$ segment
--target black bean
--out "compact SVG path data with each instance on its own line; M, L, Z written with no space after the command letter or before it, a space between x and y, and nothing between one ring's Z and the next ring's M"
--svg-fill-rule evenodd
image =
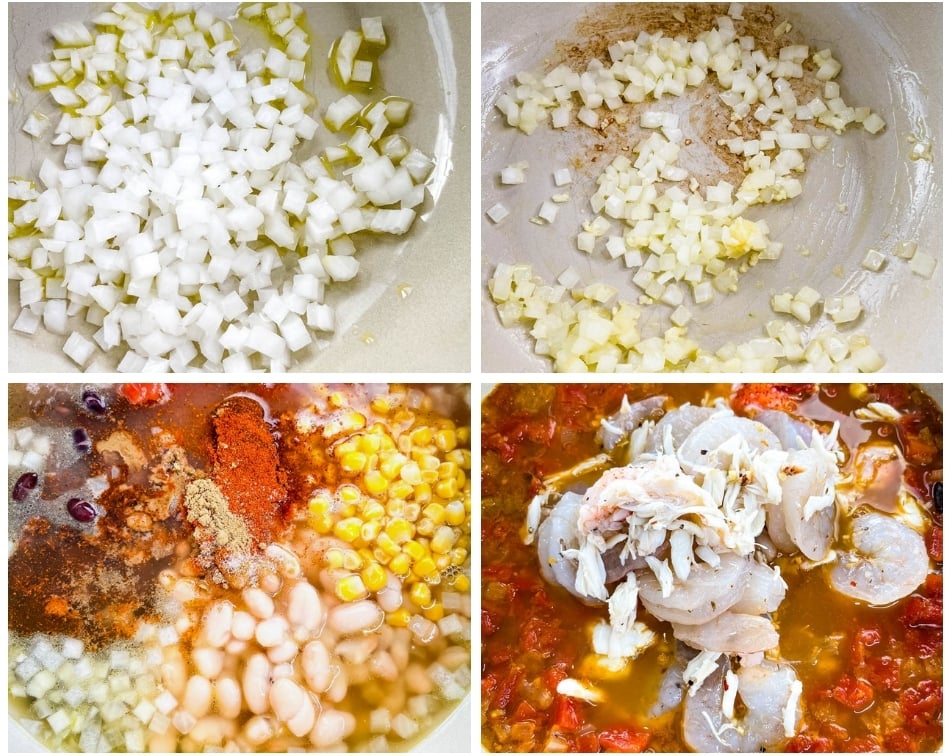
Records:
M38 474L34 472L28 472L21 475L14 484L11 495L14 501L20 502L25 500L29 494L38 485Z
M84 389L82 396L82 401L86 409L95 414L99 415L104 414L107 410L107 406L104 398L96 391L89 389Z
M70 515L76 520L83 523L91 522L95 517L97 513L95 507L87 501L79 498L71 498L67 504L67 509Z
M91 440L87 432L82 428L77 428L72 431L72 433L74 448L81 453L85 453L91 450L92 445Z
M943 483L939 481L933 484L932 489L932 499L933 511L940 516L943 514Z

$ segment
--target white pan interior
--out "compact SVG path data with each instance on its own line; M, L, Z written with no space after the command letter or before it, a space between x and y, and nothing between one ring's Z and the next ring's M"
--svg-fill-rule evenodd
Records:
M815 50L827 47L844 66L838 80L847 103L871 106L888 124L877 137L855 127L832 139L825 151L810 150L802 195L791 201L751 208L746 215L769 222L771 239L785 242L781 260L758 264L740 279L738 292L693 310L690 334L707 351L763 335L761 325L776 316L769 307L772 294L811 285L824 296L859 292L866 316L859 327L886 360L886 372L939 372L942 368L942 62L942 10L939 4L787 3L773 6ZM613 7L600 4L484 4L482 7L482 209L501 201L512 213L499 225L482 216L482 361L486 371L551 371L551 361L534 355L525 327L502 328L486 287L497 263L527 262L545 282L552 282L570 264L588 281L602 280L618 288L618 297L635 303L640 293L623 263L598 254L592 258L576 250L574 239L582 220L593 218L588 202L596 178L614 155L607 154L593 163L592 131L574 126L559 131L542 124L530 137L509 127L493 103L520 70L541 74L559 64L573 46L588 46L594 33L613 41L637 36L634 5L623 6L627 26L622 29ZM551 173L558 167L571 167L575 180L554 224L539 226L528 221L556 190ZM898 242L910 240L939 262L931 278L920 277L892 253ZM525 185L501 186L498 177L502 168L523 159L530 164ZM864 270L860 261L871 246L886 254L887 264L878 274ZM912 139L930 140L933 160L911 160ZM667 318L669 307L647 309L643 319ZM680 128L694 128L683 105ZM663 97L658 109L675 108L672 97ZM574 171L575 157L585 162L586 170Z

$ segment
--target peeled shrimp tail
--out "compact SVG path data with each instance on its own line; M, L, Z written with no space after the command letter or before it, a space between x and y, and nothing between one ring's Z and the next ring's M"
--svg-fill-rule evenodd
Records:
M570 593L586 603L597 603L579 589L579 564L577 559L569 556L580 548L580 543L577 528L578 513L581 503L581 496L571 493L565 493L538 528L537 535L537 549L541 573L548 583L559 585Z
M598 440L606 451L610 451L646 419L663 409L667 397L663 396L652 397L630 404L625 396L619 411L613 415L602 420L598 436Z
M703 683L695 693L684 698L683 721L683 738L692 751L714 753L753 752L778 749L794 734L800 717L798 706L800 683L791 667L766 661L752 667L743 667L735 677L730 674L730 662L723 656L723 663ZM729 693L728 713L725 704L726 688L730 690L732 685L736 685L736 693L744 705L745 715L739 719L734 717L733 696Z
M869 513L857 517L853 523L851 537L853 549L841 553L838 564L834 566L829 575L830 582L834 589L852 598L876 605L890 604L907 596L925 582L930 567L924 540L920 534L892 517L877 513Z

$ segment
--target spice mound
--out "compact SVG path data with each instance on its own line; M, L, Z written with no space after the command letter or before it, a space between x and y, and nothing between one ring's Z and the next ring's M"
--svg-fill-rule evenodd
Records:
M236 396L226 399L214 411L211 418L214 441L211 453L212 469L210 478L228 502L229 510L244 521L252 537L259 543L269 543L287 523L290 516L286 474L281 468L275 439L259 403L249 398Z

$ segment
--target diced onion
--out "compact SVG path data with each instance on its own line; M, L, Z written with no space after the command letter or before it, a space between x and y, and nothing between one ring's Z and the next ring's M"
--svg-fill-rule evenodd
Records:
M527 324L537 353L551 358L555 371L667 370L760 371L799 369L836 370L874 369L884 361L867 342L839 335L830 322L804 339L788 319L768 322L764 336L706 354L686 333L695 315L683 302L689 297L696 306L738 289L739 277L755 264L780 258L784 245L770 239L766 221L745 217L749 207L793 199L801 193L807 150L826 148L830 138L812 130L828 128L840 133L855 123L873 135L886 127L883 119L868 108L852 106L843 100L836 78L842 67L828 50L811 51L805 44L786 44L770 59L747 38L738 37L733 19L741 19L743 7L738 3L693 41L647 34L609 46L609 65L596 59L582 72L561 64L542 76L526 72L516 75L515 86L500 94L495 104L510 126L529 134L550 118L552 128L569 126L573 110L579 123L592 129L628 120L626 114L610 115L624 103L660 102L665 95L679 96L712 76L731 115L729 129L735 135L718 143L744 162L745 176L737 187L723 181L703 188L678 161L685 141L678 114L659 105L640 110L638 125L649 132L605 167L590 199L591 216L574 237L577 251L624 259L640 292L634 303L622 301L604 309L573 276L558 280L569 296L552 300L529 266L498 265L489 286L503 325ZM819 317L820 294L808 286L774 295L771 308L806 324ZM661 336L642 337L639 326L643 307L669 306L669 326ZM837 324L853 323L861 314L859 299L831 298L824 312ZM926 256L910 263L915 273L931 277L935 263ZM805 76L805 70L814 71L805 83L817 86L813 96L803 95L792 81ZM532 222L551 223L557 215L546 201ZM503 221L509 213L500 202L486 212L494 224ZM879 270L884 256L874 251L864 259L864 268ZM552 174L557 187L571 182L570 171L560 168ZM762 128L748 136L741 127L747 118ZM502 183L520 183L521 176L505 169ZM774 31L776 38L790 31L790 24L784 21ZM615 223L617 233L598 243Z
M52 144L65 146L44 159L36 183L12 178L8 195L14 203L9 277L18 283L20 312L12 326L18 333L33 334L41 328L64 336L63 352L81 368L93 367L96 352L111 353L121 371L282 369L292 353L316 343L309 330L332 331L335 320L324 295L333 281L351 281L360 270L351 233L407 234L426 196L423 186L433 172L433 161L394 130L407 123L412 102L394 95L366 105L350 93L327 105L320 121L314 115L314 98L301 88L309 49L308 35L287 3L241 5L240 16L271 31L269 47L241 52L228 24L204 9L154 15L122 2L100 16L94 28L72 20L51 29L56 46L50 59L30 67L32 85L45 88L62 110L54 124ZM330 59L342 80L367 82L375 77L375 58L388 42L381 18L373 16L335 42ZM321 122L340 135L337 143L304 160L295 151L314 136ZM46 123L34 113L23 127L33 137L41 137ZM96 329L89 339L75 327L83 320Z

